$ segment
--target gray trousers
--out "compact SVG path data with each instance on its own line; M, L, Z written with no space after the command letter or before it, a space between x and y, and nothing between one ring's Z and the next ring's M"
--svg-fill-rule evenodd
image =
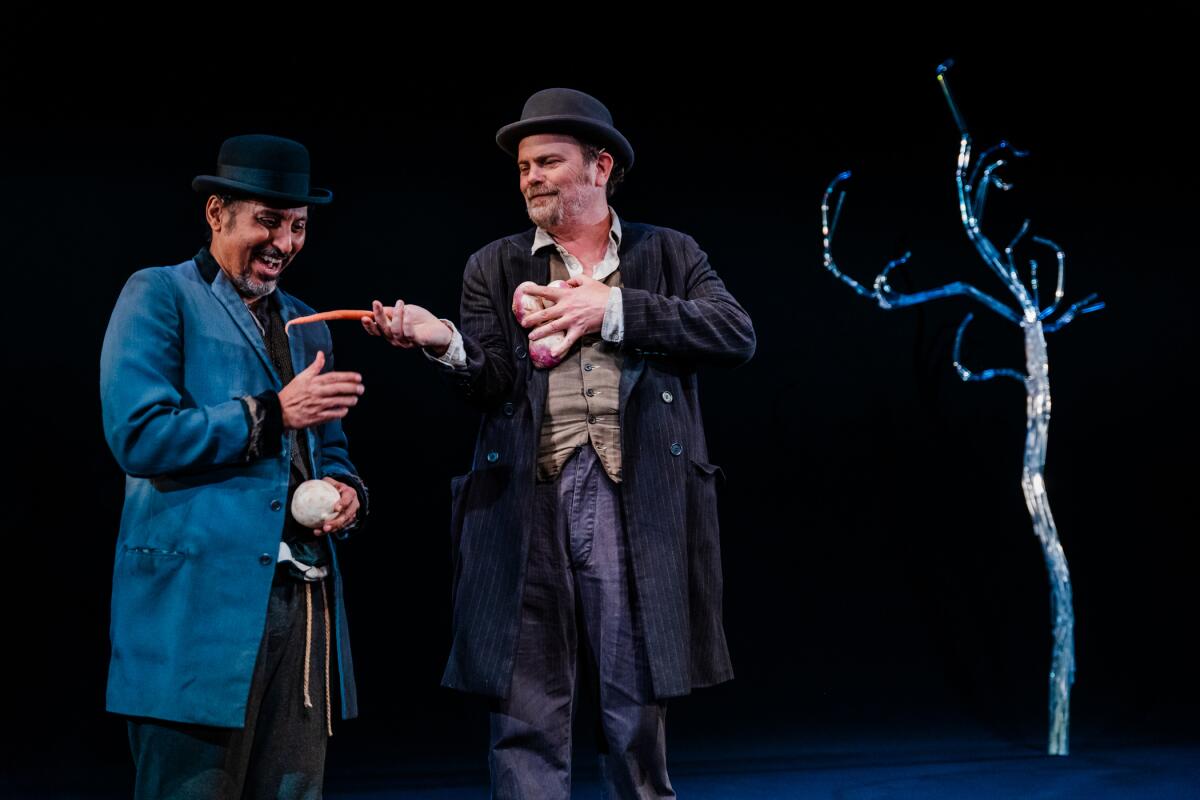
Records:
M244 729L233 729L140 718L128 720L128 734L136 770L135 799L152 800L317 800L321 798L327 738L327 719L325 665L326 629L324 619L325 597L319 584L304 584L285 575L279 567L270 594L266 627L254 669ZM305 704L305 663L308 593L312 592L312 637L309 644L308 697L311 707Z
M665 746L665 702L654 701L644 641L637 618L619 486L609 479L591 446L584 446L569 459L556 481L537 485L519 638L511 690L508 699L494 702L490 715L492 796L498 800L569 799L571 786L571 743L577 683L577 652L589 659L597 679L603 744L599 764L610 798L675 798L667 773Z

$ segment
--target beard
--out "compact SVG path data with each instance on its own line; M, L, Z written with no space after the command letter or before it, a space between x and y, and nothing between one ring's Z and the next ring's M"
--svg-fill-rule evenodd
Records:
M587 169L577 175L573 183L548 192L545 186L530 190L525 196L528 216L536 226L545 229L557 226L582 215L589 205L586 189L591 186L592 177ZM546 198L534 205L534 198L539 196Z
M256 276L254 270L254 262L261 255L284 259L281 265L280 275L288 263L283 254L274 248L268 247L254 253L251 260L240 273L230 276L231 281L241 296L248 298L257 299L270 294L277 288L278 277L264 280Z
M561 195L557 193L538 195L527 198L527 212L530 219L537 227L545 229L561 224L564 216ZM534 197L546 198L534 204Z
M257 278L249 271L233 277L231 281L241 296L248 298L258 299L273 292L277 286L278 280L263 281Z

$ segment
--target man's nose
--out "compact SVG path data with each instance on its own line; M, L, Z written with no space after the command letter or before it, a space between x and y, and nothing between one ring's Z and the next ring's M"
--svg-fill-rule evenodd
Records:
M281 227L275 231L271 239L271 244L287 255L293 251L294 242L296 238L296 234L289 228Z

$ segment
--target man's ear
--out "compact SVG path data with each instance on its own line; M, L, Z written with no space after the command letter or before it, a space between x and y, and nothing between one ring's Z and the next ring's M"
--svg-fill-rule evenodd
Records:
M596 161L596 186L601 187L605 186L611 176L615 162L611 154L605 150L601 150Z
M219 232L223 228L224 205L218 196L214 194L209 197L206 203L205 210L205 216L208 224L213 233Z

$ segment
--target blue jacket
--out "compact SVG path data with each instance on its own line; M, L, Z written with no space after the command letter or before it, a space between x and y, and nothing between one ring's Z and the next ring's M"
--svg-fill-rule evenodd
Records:
M289 448L281 445L278 454L246 461L250 424L241 397L283 388L252 316L225 274L192 260L174 266L144 269L132 275L120 295L106 331L101 358L101 399L105 437L120 467L128 474L114 569L110 634L112 649L107 694L109 712L222 727L243 727L253 669L265 626L268 598L285 518L289 473ZM354 679L336 550L333 542L332 598L342 718L357 716ZM356 474L339 421L307 430L313 477ZM324 323L296 327L289 336L293 366L298 374L322 350L331 369L331 337ZM312 312L310 308L277 289L283 321Z

